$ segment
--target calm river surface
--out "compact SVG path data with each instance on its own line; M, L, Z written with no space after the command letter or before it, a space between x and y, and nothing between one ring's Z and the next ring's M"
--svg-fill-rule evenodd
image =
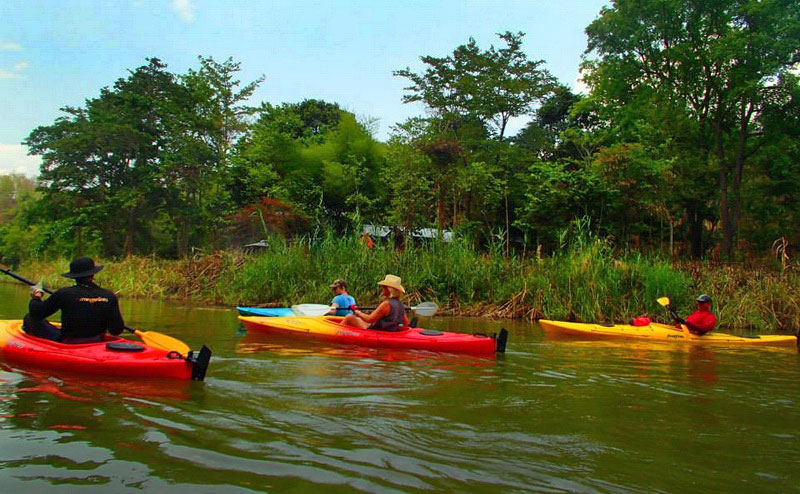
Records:
M97 492L241 493L250 492L299 493L668 493L731 492L782 493L800 492L800 357L795 349L770 350L548 340L537 326L523 322L431 318L426 326L440 329L491 332L506 326L511 332L507 354L494 358L395 352L276 341L240 330L234 311L124 298L121 302L126 322L133 327L169 333L197 348L205 342L215 354L205 383L108 381L70 376L51 376L42 371L0 366L0 493ZM27 288L0 283L0 319L22 318L27 302Z

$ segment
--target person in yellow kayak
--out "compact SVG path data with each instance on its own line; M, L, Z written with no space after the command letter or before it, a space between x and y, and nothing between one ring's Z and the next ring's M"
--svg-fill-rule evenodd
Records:
M26 332L35 336L57 341L76 344L102 341L106 331L114 335L120 334L124 328L124 323L121 315L117 298L115 294L96 285L93 280L96 273L103 269L103 265L96 265L92 259L87 257L78 257L70 263L70 271L61 276L74 279L76 284L70 287L59 289L46 300L42 300L42 290L36 287L32 287L28 313L24 319L23 328ZM61 309L61 330L45 319L57 311Z
M330 285L335 295L332 299L328 315L345 316L352 313L349 307L356 305L356 300L348 293L346 281L340 278L336 280Z
M346 316L342 321L342 325L347 325L365 329L374 329L386 331L398 331L402 325L408 325L409 321L405 314L405 308L400 299L406 292L401 283L401 278L396 276L387 274L378 284L381 288L384 299L372 313L366 314L360 311L355 304L349 307L354 312Z
M689 331L697 335L703 335L713 330L717 322L717 318L711 311L712 298L707 294L703 294L696 298L697 310L685 319L677 318L676 325L680 330L682 324L686 326Z

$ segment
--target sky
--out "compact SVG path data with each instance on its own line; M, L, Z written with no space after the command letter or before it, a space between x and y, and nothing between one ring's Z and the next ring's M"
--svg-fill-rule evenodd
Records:
M421 105L401 103L407 80L392 76L392 71L408 67L419 73L424 67L419 58L424 55L446 56L473 37L481 49L504 45L496 34L507 31L527 33L522 46L530 60L544 60L544 67L564 84L580 91L578 69L586 44L585 28L608 2L599 0L285 0L281 2L235 0L0 0L0 173L22 173L34 177L38 172L39 158L29 156L21 143L36 126L53 124L63 106L83 106L85 99L98 96L101 88L109 86L152 57L160 58L177 75L199 67L198 56L210 56L220 62L230 57L241 64L240 80L246 84L263 75L265 79L249 103L294 103L313 98L333 102L360 117L379 119L376 138L386 140L393 125L425 112ZM517 121L511 131L519 130L525 121Z

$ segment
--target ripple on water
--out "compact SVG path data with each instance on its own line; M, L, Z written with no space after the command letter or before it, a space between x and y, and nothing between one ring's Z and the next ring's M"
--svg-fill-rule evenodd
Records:
M153 316L150 302L125 300L126 317L134 323L144 321L195 346L202 341L215 350L207 381L180 387L53 378L18 369L0 368L0 492L92 491L115 494L138 491L179 493L312 492L321 494L346 492L593 493L750 492L800 492L793 458L800 457L800 446L791 425L800 422L797 397L800 374L796 352L548 340L535 327L523 323L435 318L429 322L438 329L464 328L493 332L503 325L512 329L507 355L485 358L279 342L239 333L233 312L175 309L164 303Z

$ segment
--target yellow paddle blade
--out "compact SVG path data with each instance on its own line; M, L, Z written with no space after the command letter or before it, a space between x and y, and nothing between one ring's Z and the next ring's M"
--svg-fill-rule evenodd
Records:
M186 357L190 351L190 347L181 341L177 339L161 333L150 331L142 332L144 331L134 330L134 332L147 346L160 349L167 351L174 351Z
M662 297L657 299L657 302L661 305L665 307L669 306L670 304L670 299L667 297Z

